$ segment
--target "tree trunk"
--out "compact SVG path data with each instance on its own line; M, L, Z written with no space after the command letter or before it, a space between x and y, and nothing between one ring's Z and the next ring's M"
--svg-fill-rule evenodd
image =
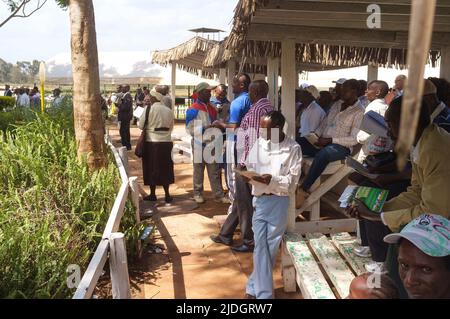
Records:
M73 79L74 84L73 93L75 132L78 145L78 157L87 156L89 167L94 170L104 167L107 163L106 150L106 146L104 140L104 130L100 100L100 81L94 10L92 0L70 0L69 4L70 14L72 63Z

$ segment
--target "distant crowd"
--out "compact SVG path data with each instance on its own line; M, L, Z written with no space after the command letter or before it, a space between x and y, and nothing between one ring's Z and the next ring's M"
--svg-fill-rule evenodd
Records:
M9 97L15 97L16 103L16 107L23 108L30 108L37 109L41 107L41 94L39 89L36 85L32 88L26 87L19 87L12 89L8 83L5 87L3 95ZM52 96L50 97L51 107L59 107L62 103L64 99L59 88L57 88L52 92Z

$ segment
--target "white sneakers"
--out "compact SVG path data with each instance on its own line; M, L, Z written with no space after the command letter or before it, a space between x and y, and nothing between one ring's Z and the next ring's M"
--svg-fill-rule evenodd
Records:
M355 255L364 258L370 258L371 256L371 254L370 247L366 246L358 246L360 247L356 247L354 250Z
M194 196L194 200L197 204L201 204L205 203L205 200L203 196L201 195L196 195ZM223 204L230 204L230 200L226 197L221 197L223 198L217 198L216 197L215 202Z
M194 201L198 204L202 204L206 202L205 201L203 197L204 196L199 195L195 195L194 197Z
M376 262L372 261L372 262L365 264L365 267L368 272L373 273L383 274L387 274L388 272L383 262Z

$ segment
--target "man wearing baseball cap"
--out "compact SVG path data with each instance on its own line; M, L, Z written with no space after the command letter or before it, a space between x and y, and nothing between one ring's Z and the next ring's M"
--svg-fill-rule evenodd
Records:
M348 80L344 78L341 78L336 81L334 81L332 82L336 84L335 89L335 95L334 102L341 100L342 96L342 90L343 84Z
M218 166L216 162L205 161L203 154L204 149L208 144L217 142L212 140L205 140L203 135L207 129L211 128L212 123L217 120L217 110L210 104L211 92L216 87L210 86L207 82L202 82L197 85L194 92L197 97L196 102L186 111L186 128L189 134L193 137L192 142L193 160L194 158L193 169L193 177L194 199L197 203L201 204L205 202L203 195L204 185L204 175L205 165L208 172L211 188L218 202L227 203L220 180ZM195 133L200 129L203 137L197 141Z
M400 233L390 234L384 238L385 242L392 244L399 244L399 252L398 261L400 278L408 294L411 299L450 299L450 221L444 217L437 215L423 215L410 222Z

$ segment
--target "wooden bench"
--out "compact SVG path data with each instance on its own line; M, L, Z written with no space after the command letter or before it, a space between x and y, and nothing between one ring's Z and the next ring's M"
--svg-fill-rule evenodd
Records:
M360 258L353 254L353 248L357 243L357 239L348 233L342 233L333 235L329 238L322 234L307 234L303 236L297 233L289 233L284 236L282 246L282 257L285 264L282 269L285 292L295 292L298 285L302 294L305 299L325 299L346 298L349 293L349 288L352 280L357 276L364 273L364 263L370 262L370 258Z
M300 208L296 210L296 217L306 211L310 211L310 220L308 221L296 223L295 230L301 234L312 233L322 233L326 234L342 232L355 232L357 225L357 221L354 219L347 219L321 220L321 209L320 202L323 196L350 174L352 170L345 165L344 161L339 161L330 163L322 174L311 187L311 195ZM305 176L309 171L314 158L304 158L302 162L302 169Z

